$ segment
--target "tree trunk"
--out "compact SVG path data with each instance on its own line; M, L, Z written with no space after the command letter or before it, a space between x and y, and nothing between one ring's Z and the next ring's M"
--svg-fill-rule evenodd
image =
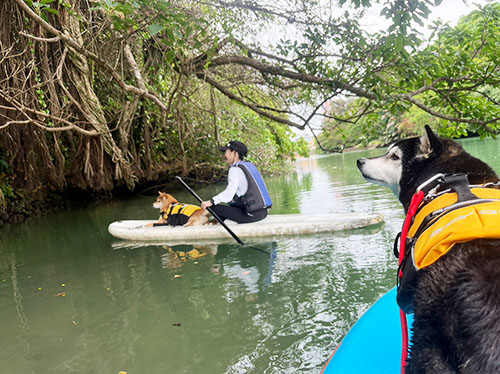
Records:
M110 157L115 167L114 174L114 178L118 181L126 181L130 188L134 183L129 161L124 156L121 150L116 144L109 131L105 117L99 100L92 86L92 73L87 59L79 53L68 47L70 50L69 57L75 68L68 70L69 77L75 87L80 100L79 101L82 112L86 119L100 134L99 138L91 140L102 144L94 149L104 150ZM98 154L89 154L92 148L87 144L85 157L86 161L86 179L94 179L98 186L112 188L113 184L112 176L105 173L99 173L104 170L104 158ZM70 12L64 12L64 16L61 19L62 25L73 39L81 45L85 44L80 32L81 26L79 20ZM71 2L73 7L78 6L77 1L73 0ZM95 163L92 168L89 166ZM99 175L92 175L97 172Z

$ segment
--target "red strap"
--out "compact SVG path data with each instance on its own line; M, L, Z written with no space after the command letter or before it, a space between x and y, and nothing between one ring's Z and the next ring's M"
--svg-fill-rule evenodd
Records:
M423 191L420 191L413 195L413 196L404 224L401 236L400 246L399 261L400 266L405 256L406 243L407 235L413 218L419 206L425 195ZM399 277L403 274L400 272Z
M409 338L407 320L406 315L400 308L400 315L402 331L402 348L401 369L401 374L405 374L405 370L407 363L408 356Z
M419 191L413 195L412 200L404 223L402 232L401 236L399 258L399 266L403 261L406 250L406 242L409 229L411 225L412 220L417 210L425 195L424 191ZM407 362L409 345L408 327L405 313L400 309L400 313L402 332L402 348L401 371L402 374L405 374L405 370ZM402 278L402 268L399 273L399 277Z

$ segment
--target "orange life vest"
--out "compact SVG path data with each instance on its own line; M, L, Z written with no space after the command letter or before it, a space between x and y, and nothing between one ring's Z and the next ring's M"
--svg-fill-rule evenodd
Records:
M412 259L414 267L419 270L432 264L451 250L455 244L481 238L500 238L500 190L488 188L472 188L471 192L480 199L458 203L457 193L447 193L438 197L423 207L417 214L408 234L408 238L417 239L412 249ZM416 235L425 218L433 213L437 215L417 237ZM461 208L460 204L468 204Z
M418 277L418 272L434 263L449 252L455 244L483 238L494 239L500 239L500 189L491 188L480 186L473 186L470 190L472 198L460 201L458 192L447 192L427 201L421 202L408 230L405 251L405 257L400 267L401 272L398 277L398 304L405 313L413 313L413 295Z

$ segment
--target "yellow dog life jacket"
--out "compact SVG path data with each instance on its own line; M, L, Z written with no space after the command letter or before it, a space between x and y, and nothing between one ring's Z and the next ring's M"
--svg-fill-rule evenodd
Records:
M412 249L412 258L413 264L417 270L427 267L449 252L455 244L482 238L500 238L500 190L488 188L472 188L471 192L480 199L465 202L462 208L460 202L454 207L458 200L457 192L447 193L436 198L425 206L418 212L408 233L410 239L415 237L426 217L433 213L437 215L419 235Z
M177 203L176 204L172 204L169 208L161 212L161 216L165 219L167 224L173 226L177 226L184 225L195 212L202 209L198 206L190 204Z
M450 192L439 195L427 203L421 203L409 228L405 249L405 256L398 272L398 284L397 301L401 309L406 313L413 313L413 298L420 270L430 266L450 251L455 244L483 238L490 239L500 239L500 189L481 187L474 187L469 189L477 198L468 199L460 201L457 192Z

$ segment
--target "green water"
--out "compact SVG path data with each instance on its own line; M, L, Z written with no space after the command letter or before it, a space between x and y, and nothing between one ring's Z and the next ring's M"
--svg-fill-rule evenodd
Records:
M122 371L132 374L185 373L194 374L243 373L318 373L350 327L375 300L394 285L396 264L392 254L392 242L402 223L403 213L397 200L387 189L365 183L355 167L356 158L381 154L381 150L320 157L297 161L297 172L290 175L266 179L275 205L271 213L360 212L384 212L386 221L379 227L311 236L280 238L252 243L273 253L268 255L231 244L199 247L205 257L184 260L176 254L193 248L188 246L175 246L170 253L167 246L155 245L131 248L124 247L107 233L107 227L110 222L122 219L152 219L158 215L151 205L154 196L146 196L33 219L21 224L0 228L0 372L11 374L106 373L117 374ZM462 143L470 152L488 162L500 173L499 142L492 141L467 140ZM225 186L218 184L197 192L207 199ZM173 192L181 201L194 202L186 191Z

